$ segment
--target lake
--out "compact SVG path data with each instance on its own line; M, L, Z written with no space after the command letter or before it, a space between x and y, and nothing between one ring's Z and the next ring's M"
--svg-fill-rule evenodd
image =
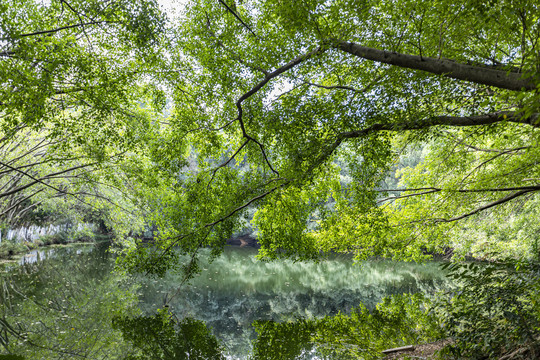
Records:
M337 256L317 263L284 261L264 262L255 260L256 249L228 247L222 256L210 263L202 262L203 272L190 282L179 287L182 276L171 272L162 279L151 279L140 276L128 277L113 273L114 256L107 251L107 243L94 246L90 245L51 248L32 252L21 258L18 264L2 265L2 315L12 326L16 325L27 335L26 342L11 335L11 345L16 340L26 358L64 358L66 351L90 358L120 358L130 346L122 343L118 330L111 328L111 317L129 314L152 315L166 303L170 312L179 319L190 318L204 322L222 345L227 358L234 359L248 358L257 335L253 322L271 320L277 322L317 318L349 312L361 303L371 310L384 296L403 293L430 292L445 287L446 281L437 261L421 264L374 260L356 264L347 256ZM30 337L34 343L47 342L47 350L31 347ZM64 355L56 355L60 350Z

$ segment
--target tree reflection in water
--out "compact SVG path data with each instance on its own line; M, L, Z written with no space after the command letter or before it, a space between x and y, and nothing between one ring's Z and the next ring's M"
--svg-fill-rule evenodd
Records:
M428 292L442 286L444 277L435 263L420 265L377 261L365 263L363 267L354 266L348 258L338 258L318 263L263 263L253 259L254 252L249 249L228 249L223 256L210 264L204 264L205 270L200 276L181 288L168 309L162 310L165 297L178 290L179 275L170 272L164 279L128 278L112 272L114 260L105 248L89 248L57 248L52 256L45 256L45 260L13 268L0 277L3 292L0 304L0 318L5 322L0 327L0 354L17 354L29 359L59 359L73 357L124 359L185 358L187 353L193 358L264 359L283 358L312 358L316 352L318 358L339 358L340 353L329 349L337 349L340 342L344 342L344 348L357 349L364 339L350 329L357 329L384 296L403 293ZM8 326L12 326L20 336L7 332ZM385 332L384 336L399 336ZM369 336L380 336L373 332Z
M190 318L178 319L166 309L159 309L155 315L149 316L127 317L114 317L113 322L113 327L121 330L124 338L140 351L137 355L133 355L125 359L182 359L199 360L214 359L219 360L224 359L223 350L215 336L211 334L204 322Z

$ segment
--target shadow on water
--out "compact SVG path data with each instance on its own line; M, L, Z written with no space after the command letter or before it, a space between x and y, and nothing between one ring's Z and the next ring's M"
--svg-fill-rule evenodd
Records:
M53 354L68 350L79 356L117 358L121 359L130 354L142 356L159 350L166 354L179 354L186 349L200 347L200 353L193 352L190 358L220 353L232 359L247 358L253 351L253 345L266 324L300 324L290 330L301 337L302 321L310 321L327 316L349 313L361 304L371 311L384 296L406 293L431 292L445 286L444 276L435 261L425 264L397 263L385 260L368 261L356 266L348 257L336 257L320 263L261 262L254 259L256 250L243 248L227 248L224 254L213 262L202 264L204 272L179 290L180 275L171 273L162 279L154 280L145 278L127 279L112 272L114 260L104 244L97 246L62 247L32 253L22 258L19 266L10 268L2 276L3 287L1 311L4 327L18 325L18 330L0 336L0 354L12 352L31 358L62 358ZM167 309L163 309L164 298L178 292ZM309 345L298 354L310 358ZM46 349L35 347L43 342L47 344ZM15 343L25 351L14 350ZM289 331L282 326L279 331ZM266 335L270 325L266 325Z

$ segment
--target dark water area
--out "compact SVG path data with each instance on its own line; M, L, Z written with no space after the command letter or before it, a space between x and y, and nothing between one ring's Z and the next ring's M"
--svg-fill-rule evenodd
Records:
M374 260L356 264L348 256L339 256L316 263L293 262L289 261L262 262L255 259L256 249L228 247L222 256L209 263L202 263L203 272L187 284L180 285L182 279L180 274L170 273L162 279L151 279L142 277L128 278L114 273L114 256L107 251L107 244L61 247L32 252L21 258L18 263L2 264L0 277L5 289L2 299L14 303L9 310L4 310L13 323L18 322L29 327L37 327L35 317L44 316L53 318L47 320L56 331L63 332L62 336L57 336L58 348L63 347L62 341L90 342L85 336L119 342L118 333L110 329L111 314L135 312L152 315L167 302L170 310L178 318L191 318L203 321L225 348L225 353L229 359L248 358L257 334L252 325L255 321L270 320L280 322L298 319L309 319L349 312L361 303L371 310L385 296L404 293L431 292L445 287L446 281L437 261L421 264ZM39 299L40 304L54 305L54 311L41 311L27 299ZM35 353L27 352L28 358L41 358L37 349ZM119 354L109 353L107 358L122 358L119 345ZM91 358L99 358L89 355L94 348L89 345L85 354ZM10 297L11 290L25 295ZM54 316L67 319L60 323ZM61 340L68 335L74 337Z

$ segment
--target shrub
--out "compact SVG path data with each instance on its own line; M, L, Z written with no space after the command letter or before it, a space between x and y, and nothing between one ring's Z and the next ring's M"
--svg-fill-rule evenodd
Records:
M448 264L449 276L461 284L459 290L447 293L435 302L435 306L450 335L454 340L454 345L446 349L447 355L454 355L458 358L469 357L475 359L485 358L498 359L504 354L520 354L529 358L538 358L540 351L539 343L540 335L540 280L538 276L540 272L540 265L532 262L520 263L514 261L495 264Z
M23 252L27 249L25 245L24 244L19 242L15 239L11 239L13 240L5 240L0 243L0 258L8 258L18 253Z
M95 235L91 229L87 228L83 228L72 233L70 237L72 241L70 242L93 242L95 239Z

